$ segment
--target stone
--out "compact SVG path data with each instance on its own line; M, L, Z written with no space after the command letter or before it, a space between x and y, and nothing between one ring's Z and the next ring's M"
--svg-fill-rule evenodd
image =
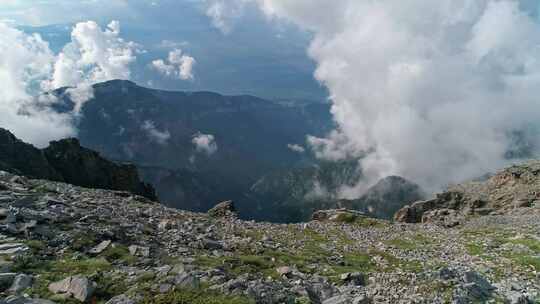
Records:
M55 304L55 302L49 300L34 298L30 298L22 296L8 296L8 297L2 300L0 300L0 304Z
M223 245L220 242L208 239L205 239L201 241L204 249L212 250L216 250L223 249Z
M212 217L218 218L221 217L236 216L236 209L233 201L229 200L228 201L224 201L220 203L219 203L208 211L207 213Z
M322 304L352 304L352 300L349 296L343 295L339 295L332 297L323 301Z
M465 283L464 287L467 291L469 296L475 299L479 300L483 300L487 299L495 288L483 277L479 274L473 271L469 271L464 274L463 279Z
M15 278L11 286L8 291L11 293L15 293L16 294L21 292L32 286L33 277L29 275L23 274L18 274Z
M173 226L173 221L166 219L165 220L161 220L159 224L158 225L158 229L163 230L168 230L172 228Z
M25 244L21 243L6 243L4 244L0 244L0 255L12 255L22 253L28 250L28 248Z
M354 273L345 273L340 276L340 278L344 283L348 283L352 284L356 286L360 286L365 285L365 277L362 273L358 272Z
M106 240L104 241L103 241L96 246L90 249L89 252L91 254L99 254L101 253L108 248L111 243L111 240Z
M72 276L64 279L60 281L52 283L48 286L49 291L56 294L62 294L68 297L72 297L82 302L86 301L92 296L94 292L96 287L96 283L91 281L87 278L83 276Z
M531 207L533 203L533 200L525 198L520 198L522 199L516 199L512 204L513 207L516 208L522 208Z
M2 291L7 289L11 286L12 286L14 280L17 275L16 273L1 273L0 276L0 291Z
M516 291L510 291L504 295L506 299L508 304L529 304L529 300L528 300L527 296L526 296L520 292Z
M372 303L371 299L365 295L355 297L352 301L352 304L368 304Z
M281 276L287 276L291 274L292 274L292 269L289 267L287 266L277 267L276 272Z
M168 292L172 289L172 285L170 284L160 284L159 287L159 292L163 294Z
M447 281L456 278L457 275L455 271L454 270L447 267L443 267L439 270L438 274L440 279Z
M312 215L312 220L317 221L341 222L353 222L360 217L365 217L365 214L359 211L346 209L337 209L321 210L315 211Z
M150 248L136 245L130 245L128 248L129 251L131 255L137 256L146 257L150 256Z
M135 304L137 303L128 297L129 296L123 295L119 295L112 298L108 301L107 300L106 304Z
M200 282L198 278L193 275L189 273L183 272L185 273L178 274L175 278L174 280L175 284L181 288L187 288L194 289L199 288L200 284Z

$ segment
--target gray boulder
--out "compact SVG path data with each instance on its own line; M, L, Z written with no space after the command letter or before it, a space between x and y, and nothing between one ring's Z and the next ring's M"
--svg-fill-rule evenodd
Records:
M136 302L125 295L120 295L114 297L105 303L108 304L135 304Z
M31 287L33 279L33 277L29 275L23 274L18 274L14 279L14 280L11 286L8 291L16 294L21 292L25 290L30 287Z
M94 292L96 287L96 283L89 280L83 276L71 276L57 282L51 283L48 288L52 293L65 295L68 297L72 297L82 302L86 301L92 296Z

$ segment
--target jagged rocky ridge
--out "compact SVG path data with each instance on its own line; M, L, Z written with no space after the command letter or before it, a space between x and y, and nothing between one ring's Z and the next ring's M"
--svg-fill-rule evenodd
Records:
M418 224L398 223L373 219L345 210L331 210L317 213L313 222L296 224L274 224L240 220L235 216L233 203L225 202L212 210L211 215L171 209L142 197L126 192L88 189L62 183L43 180L32 180L2 172L0 176L0 303L134 303L195 303L199 304L286 303L358 304L365 303L538 303L540 295L540 207L538 203L514 205L492 214L464 218L457 227L449 228L434 221ZM516 190L537 193L540 185L540 177L528 174L528 183L514 183ZM496 187L490 181L477 187L478 195L489 195ZM524 165L524 172L535 172L530 165ZM511 191L504 182L498 186Z
M503 214L514 208L529 207L540 202L540 161L531 161L524 164L512 166L488 178L484 181L474 181L451 186L444 192L437 194L435 198L423 201L419 201L404 207L397 212L394 217L396 221L409 223L432 222L442 224L448 227L458 225L469 217L495 214Z
M120 164L109 161L101 156L95 151L82 147L77 139L72 138L56 141L52 141L46 149L39 149L20 140L7 130L0 128L0 170L6 171L35 178L46 179L56 181L61 181L85 187L130 191L155 200L157 196L152 186L140 181L136 166L130 164Z

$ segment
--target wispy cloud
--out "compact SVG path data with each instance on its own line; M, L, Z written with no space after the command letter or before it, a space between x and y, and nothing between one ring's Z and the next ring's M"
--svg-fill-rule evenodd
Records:
M162 145L166 145L171 136L168 130L164 130L162 131L157 128L154 121L149 120L145 120L141 127L141 128L151 140L157 143Z

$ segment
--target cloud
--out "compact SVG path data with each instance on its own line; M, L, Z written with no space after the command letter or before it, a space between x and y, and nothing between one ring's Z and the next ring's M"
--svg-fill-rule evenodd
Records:
M43 96L38 99L34 98L32 88L40 86L40 81L50 75L53 67L54 55L50 50L47 43L38 35L27 35L20 31L4 24L0 23L0 82L2 86L0 94L0 127L7 128L24 141L30 142L41 147L46 145L50 139L74 135L75 131L71 123L71 118L67 115L58 114L48 109L47 105L58 101L51 95Z
M294 152L299 153L303 153L305 152L305 148L297 144L289 144L288 143L287 148Z
M158 48L167 49L175 49L188 46L190 45L190 43L186 41L178 41L166 40L162 40L157 46Z
M71 33L72 41L66 45L56 59L54 72L50 81L44 83L46 88L51 89L67 86L78 87L68 91L76 104L75 110L77 114L85 102L93 97L91 84L116 79L129 79L131 75L130 66L136 59L136 53L140 51L138 45L133 42L126 42L120 36L120 24L117 20L110 22L104 30L93 20L76 24Z
M209 134L206 134L198 133L193 136L192 142L194 145L197 152L202 153L206 153L207 155L211 155L218 151L218 146L213 135Z
M321 157L333 158L360 155L363 173L366 177L357 188L361 189L387 175L400 175L419 183L430 190L477 176L507 164L507 151L512 148L512 135L524 130L534 130L522 133L525 141L534 143L536 154L539 146L540 84L540 26L537 18L538 8L533 1L517 0L421 0L403 1L383 0L379 1L357 0L328 1L324 0L254 0L268 16L294 23L314 34L307 53L317 62L315 77L328 88L333 105L332 112L339 128L324 140L308 139ZM422 12L422 18L418 18L418 12Z
M238 18L242 16L246 4L250 2L250 0L206 0L205 3L207 7L205 12L207 16L211 19L213 25L218 29L224 34L229 34L233 27L234 23Z
M170 77L174 77L183 80L190 80L194 79L193 70L194 65L196 64L196 60L192 57L188 55L183 54L182 49L176 49L168 53L168 58L166 62L162 59L152 61L151 67L159 72L164 75Z
M2 84L0 95L0 107L2 114L0 118L0 126L9 129L20 138L39 146L44 146L51 140L77 135L75 124L79 113L85 101L93 97L92 84L116 78L130 78L129 64L135 60L134 51L135 43L125 42L119 37L120 27L118 22L111 22L104 31L95 22L89 21L76 24L72 32L72 41L63 48L62 52L57 55L50 50L48 43L36 34L29 35L0 22L0 80ZM72 86L66 91L75 103L74 113L59 114L51 110L50 106L58 101L53 95L44 93L65 86Z
M170 134L168 130L161 131L157 129L154 122L150 120L146 120L141 127L142 130L145 131L147 136L153 141L161 145L165 145L167 144L169 139L170 139Z

